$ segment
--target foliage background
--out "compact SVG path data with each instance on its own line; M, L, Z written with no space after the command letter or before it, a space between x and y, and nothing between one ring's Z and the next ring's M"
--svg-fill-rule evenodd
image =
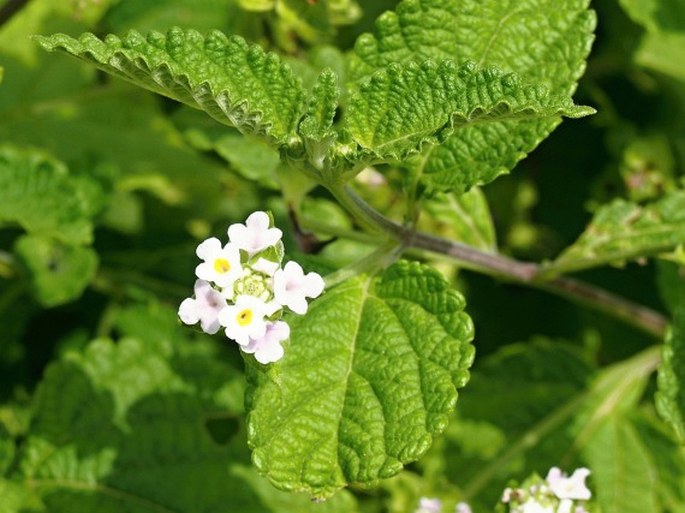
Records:
M286 234L286 249L322 272L343 266L369 251L369 242L340 237L324 247L295 230L287 208L294 207L305 229L324 216L344 235L353 223L322 188L303 198L304 185L285 178L276 154L257 140L247 140L197 112L104 75L73 60L43 52L28 36L33 34L164 30L174 25L202 30L217 28L283 52L309 86L323 65L344 69L336 46L346 51L382 11L394 8L394 1L367 2L363 6L344 0L325 3L218 0L186 1L98 0L31 0L0 28L0 277L0 511L181 511L319 511L410 512L421 496L440 496L451 504L466 497L477 511L491 511L507 481L559 465L569 470L584 463L594 470L592 484L603 512L685 511L685 456L669 430L657 419L652 402L658 353L651 337L604 315L538 291L458 269L453 263L431 259L465 294L476 329L477 360L450 427L425 458L373 490L343 491L324 504L311 503L306 496L275 491L251 466L245 440L243 361L226 342L178 328L174 310L192 287L196 244L257 209L271 209ZM596 43L575 100L599 109L594 117L564 124L512 173L483 188L468 209L475 225L462 229L439 207L422 221L428 229L456 238L479 235L474 242L520 259L550 260L579 236L598 207L617 197L644 203L679 187L685 160L685 12L677 1L598 0L592 3L599 20ZM582 278L664 312L683 307L682 271L675 257L583 272ZM398 202L399 171L386 165L356 184L362 196L389 213Z

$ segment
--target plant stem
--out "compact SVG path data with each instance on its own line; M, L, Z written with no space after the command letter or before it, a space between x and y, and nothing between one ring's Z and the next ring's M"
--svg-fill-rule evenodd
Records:
M457 261L464 267L477 272L531 286L560 296L603 312L658 338L663 339L668 322L663 315L649 308L590 284L576 279L566 277L546 278L544 268L536 263L518 261L501 255L489 253L464 244L409 229L387 218L367 204L347 185L333 185L328 188L336 198L353 216L361 226L375 233L382 232L406 249L416 248L448 256Z
M377 249L362 259L325 277L326 288L334 286L352 277L366 273L371 274L386 267L399 258L404 249L401 245L399 245L394 241L388 241Z

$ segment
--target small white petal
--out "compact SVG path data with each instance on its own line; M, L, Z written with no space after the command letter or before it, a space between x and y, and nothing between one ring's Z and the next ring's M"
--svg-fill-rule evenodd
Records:
M315 298L319 296L323 292L325 285L323 278L319 274L311 272L306 275L304 279L305 283L304 288L306 296L310 298Z
M182 322L188 325L193 325L197 323L200 319L198 310L195 299L190 298L186 298L179 306L178 315Z
M549 506L540 504L535 498L531 497L525 502L521 505L520 512L523 513L555 513L553 506Z
M571 510L573 506L573 500L569 499L562 499L559 504L558 509L557 507L556 513L571 513Z
M265 230L269 228L270 221L269 217L267 213L262 211L254 211L246 220L246 227L257 230Z
M208 260L209 256L221 250L222 245L218 238L214 237L207 239L200 244L199 244L196 250L196 254L199 258L203 260Z
M266 303L266 307L265 314L266 316L270 317L276 313L276 312L282 308L282 307L279 303L274 300L273 300Z
M420 499L419 506L415 513L440 513L442 506L442 500L435 498L430 498L422 497Z
M295 313L300 315L304 315L308 309L308 305L307 301L304 296L298 297L292 296L289 300L287 306Z
M253 270L257 271L267 276L273 276L275 272L279 269L280 265L279 263L268 260L264 258L260 258L251 266Z
M468 503L464 502L460 502L456 505L455 509L455 513L472 513L472 510Z

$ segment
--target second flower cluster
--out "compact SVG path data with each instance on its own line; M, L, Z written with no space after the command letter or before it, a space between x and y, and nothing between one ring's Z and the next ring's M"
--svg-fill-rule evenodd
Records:
M290 337L290 326L281 318L286 308L299 315L306 314L308 307L307 299L317 297L324 291L324 282L319 274L311 272L306 274L298 263L291 261L282 267L283 254L282 233L280 229L273 227L273 221L267 212L258 211L251 214L244 224L238 223L230 225L227 232L229 241L225 245L215 237L205 240L197 247L196 254L203 261L196 268L197 279L194 289L194 297L185 299L180 305L178 315L184 324L193 325L199 322L203 331L209 334L216 334L222 326L228 338L237 342L243 352L253 354L259 363L266 364L280 360L284 353L281 343Z

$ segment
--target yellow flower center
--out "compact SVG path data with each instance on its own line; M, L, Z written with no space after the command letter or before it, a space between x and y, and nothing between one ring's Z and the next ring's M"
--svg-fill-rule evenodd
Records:
M248 309L243 309L237 316L237 321L240 326L245 326L251 323L253 315L253 314L252 310Z
M228 260L221 258L217 258L214 262L214 269L219 273L226 273L230 271L231 270L231 266Z

